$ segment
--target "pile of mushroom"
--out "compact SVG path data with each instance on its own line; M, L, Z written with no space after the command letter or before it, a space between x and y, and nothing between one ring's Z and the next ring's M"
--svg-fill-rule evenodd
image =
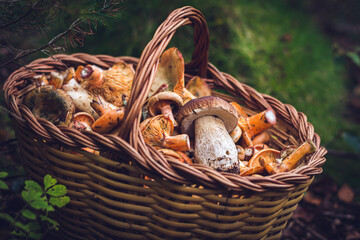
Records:
M223 172L228 172L245 176L256 174L266 175L288 171L295 168L304 161L305 157L315 151L315 145L309 140L304 141L299 147L289 146L281 150L272 149L267 145L270 141L271 137L267 130L276 124L276 113L271 109L249 116L237 102L228 102L218 97L211 96L211 90L204 79L195 76L185 85L184 60L178 48L171 48L162 53L156 75L143 111L143 119L139 127L145 142L159 151L166 157L176 158L186 164L196 163L205 165ZM117 134L125 112L125 106L130 93L135 70L124 62L118 62L108 69L102 69L94 65L78 66L76 70L72 67L63 72L53 72L49 75L41 75L34 77L34 83L38 86L24 98L24 104L29 107L35 117L44 118L56 125L63 125L75 128L80 131L92 131L102 134ZM86 147L86 151L95 152Z
M43 74L34 77L33 81L36 86L32 91L28 93L24 99L24 104L31 110L35 117L44 118L56 125L68 126L76 129L80 131L93 131L102 134L109 134L119 126L124 115L124 106L129 96L134 75L134 70L132 66L120 61L108 69L104 70L94 65L78 66L76 71L72 66L65 71L56 71L52 72L48 75ZM83 149L93 153L100 154L88 148Z

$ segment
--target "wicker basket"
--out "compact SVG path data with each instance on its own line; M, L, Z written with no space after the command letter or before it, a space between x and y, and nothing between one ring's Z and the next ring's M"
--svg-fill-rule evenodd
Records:
M259 93L251 87L241 83L228 74L221 72L207 61L209 42L208 31L204 17L199 11L191 7L184 7L173 11L157 30L153 38L145 48L139 60L131 57L114 57L103 55L92 56L87 54L57 55L51 58L37 60L11 74L4 86L4 94L7 106L10 111L25 168L31 178L41 181L45 174L50 174L67 187L71 202L65 207L56 211L56 218L60 222L62 238L73 239L171 239L181 238L206 239L212 238L223 239L280 239L282 231L314 177L323 171L321 167L325 162L326 149L320 145L320 139L303 113L298 113L293 106L285 104L270 96ZM318 148L305 165L289 172L263 177L254 176L242 177L228 173L221 173L207 167L195 164L188 165L171 158L166 158L158 152L145 144L139 130L141 109L154 78L161 54L169 43L177 28L190 24L194 27L195 49L191 63L186 65L186 76L187 80L195 74L205 77L212 88L226 89L232 96L212 92L230 101L237 101L243 105L249 113L259 112L270 107L277 113L278 123L270 132L276 137L272 139L271 146L278 149L289 144L297 145L306 139L312 139ZM21 103L22 97L35 87L31 80L33 76L42 73L49 73L55 70L63 70L68 66L94 64L107 69L120 59L136 67L135 77L123 124L122 136L102 135L91 132L82 132L68 127L56 126L46 120L34 117L30 110ZM100 157L84 151L81 147L89 147L100 151ZM152 180L143 179L145 175L150 176Z

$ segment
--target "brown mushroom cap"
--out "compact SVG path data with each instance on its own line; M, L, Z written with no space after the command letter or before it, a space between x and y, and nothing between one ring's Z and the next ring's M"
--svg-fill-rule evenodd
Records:
M165 92L161 92L149 98L148 105L148 111L151 116L154 116L160 114L158 111L157 107L157 103L164 100L169 102L173 107L174 105L176 109L173 110L177 111L183 104L182 98L177 94L173 92L167 91L163 91Z
M226 130L229 132L233 131L237 125L238 119L238 115L235 108L226 101L220 98L211 96L208 96L200 98L191 100L184 105L180 110L178 116L179 122L181 122L181 129L182 133L185 133L192 137L194 136L194 126L193 122L197 119L204 116L215 116L223 120Z
M198 98L206 96L211 96L212 92L211 93L211 89L203 79L197 76L196 76L189 80L189 81L186 86L186 89L190 91L196 98Z
M35 117L43 118L55 124L69 126L73 117L75 110L75 106L71 97L64 91L60 89L54 89L54 87L50 85L45 85L34 89L28 93L24 100L24 104L31 110Z
M150 90L150 96L164 83L168 84L168 89L177 93L181 96L182 94L182 90L184 87L185 82L184 81L184 73L185 69L184 60L182 55L180 51L176 48L172 47L163 52L161 56L159 65L156 73L155 78Z
M83 130L92 131L91 125L95 122L95 120L89 113L85 112L76 112L73 118L73 122L70 126L75 128L79 130Z

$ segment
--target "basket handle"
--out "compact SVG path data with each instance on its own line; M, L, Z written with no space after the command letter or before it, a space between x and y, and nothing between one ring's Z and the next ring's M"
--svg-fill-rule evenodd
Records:
M147 45L143 51L139 60L134 78L130 96L126 108L126 113L124 117L120 134L123 139L128 139L131 128L136 133L141 117L142 108L149 93L150 89L155 77L159 62L160 57L172 38L174 34L179 27L192 24L194 31L194 40L195 48L193 53L191 62L186 65L186 68L198 69L200 77L205 77L208 63L209 34L205 18L200 11L190 6L186 6L173 11L161 25L157 29L152 39ZM137 143L137 137L133 138L130 137L130 142L136 149Z

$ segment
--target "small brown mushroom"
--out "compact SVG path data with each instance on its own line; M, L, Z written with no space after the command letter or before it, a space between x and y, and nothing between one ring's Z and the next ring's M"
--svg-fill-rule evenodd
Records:
M166 91L157 94L149 98L148 103L148 112L150 116L160 115L160 114L170 118L171 122L172 120L175 128L177 126L177 122L175 120L173 115L173 111L177 111L176 112L180 109L183 104L181 97L177 94L172 92Z
M265 161L269 163L272 162L276 163L279 156L280 151L271 148L267 148L258 152L252 156L252 157L249 161L249 167L253 167L262 166L259 161L260 158L264 159Z
M103 134L110 133L113 129L119 125L123 118L124 117L125 109L123 106L122 108L116 109L110 109L107 111L94 122L92 126L93 131L99 133Z
M79 112L74 115L73 122L70 126L81 131L85 131L84 130L88 131L92 131L91 125L92 127L92 125L95 121L93 117L88 113L84 112Z
M167 148L178 151L186 151L190 150L190 142L189 138L187 134L183 134L172 136L174 126L171 120L167 117L163 115L157 115L157 116L144 120L140 125L140 130L146 143L156 148Z
M249 161L249 167L252 168L257 168L262 167L268 174L272 174L275 173L276 169L278 169L279 161L279 153L281 153L277 150L268 148L269 149L264 149L256 153Z
M238 126L236 126L234 130L230 133L231 138L233 139L234 143L237 143L240 138L242 134L242 131L240 127Z
M72 120L75 110L75 106L71 97L67 93L60 89L54 89L54 87L50 85L44 85L34 89L26 95L24 100L24 104L31 110L35 117L43 118L55 124L69 126Z
M190 91L185 88L184 87L183 93L182 100L183 98L183 103L185 104L189 101L193 99L197 99L196 98Z
M238 158L239 161L244 161L245 159L245 149L240 146L241 145L236 145L237 148Z
M237 149L234 142L231 138L229 134L237 125L238 117L236 110L226 101L217 97L209 96L191 100L182 107L178 115L179 120L181 123L181 131L195 138L195 162L211 167L219 171L230 172L239 174L240 170L239 163L237 156Z
M261 134L256 135L252 141L252 142L254 145L261 144L265 144L269 142L270 142L271 137L270 134L265 131L266 132L259 133Z
M49 84L55 87L56 88L62 88L62 87L64 80L64 76L59 72L54 72L56 71L52 72L51 71L50 77Z
M248 160L254 155L258 152L264 149L266 149L269 147L265 144L256 144L258 145L254 145L251 147L246 147L245 149L246 155L246 159Z
M82 80L81 85L88 91L93 94L99 94L101 93L104 82L104 77L102 73L102 69L99 68L88 64L83 69L80 76Z
M64 80L63 84L67 84L71 79L75 78L76 74L74 67L70 67L68 68L67 68L63 74L64 78Z
M47 85L49 84L48 80L45 75L46 74L40 74L42 75L37 75L33 77L35 84L37 87Z
M189 81L186 86L186 89L190 91L196 98L198 98L206 96L211 96L211 89L203 79L197 76L196 76L189 80Z
M101 116L108 112L110 109L116 110L120 108L112 104L105 101L102 97L98 95L99 96L95 96L90 104L90 105L95 111L99 116Z

